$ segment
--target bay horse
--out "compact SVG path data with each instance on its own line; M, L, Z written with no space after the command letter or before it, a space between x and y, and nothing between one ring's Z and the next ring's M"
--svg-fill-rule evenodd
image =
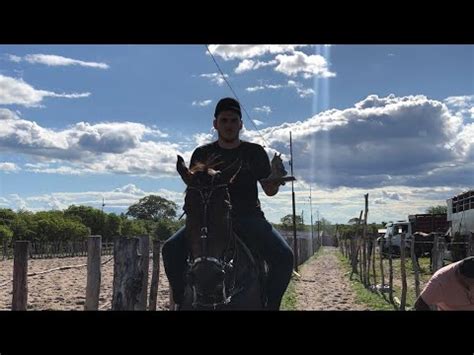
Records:
M185 275L185 292L181 310L259 310L264 309L266 300L264 286L265 264L257 254L250 251L235 232L232 225L232 206L229 192L229 188L237 176L242 165L241 161L237 160L225 169L221 171L213 169L220 163L214 163L215 159L211 157L207 162L194 164L191 170L187 168L182 157L178 155L177 170L186 185L184 211L186 215L185 238L188 251L187 267Z

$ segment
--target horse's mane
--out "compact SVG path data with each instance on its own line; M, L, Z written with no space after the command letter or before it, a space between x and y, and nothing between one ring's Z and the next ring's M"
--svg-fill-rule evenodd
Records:
M190 169L190 172L194 174L194 173L201 172L206 173L211 176L217 175L218 171L218 170L213 169L224 162L221 161L217 161L218 157L217 155L213 154L212 154L204 161L196 161Z

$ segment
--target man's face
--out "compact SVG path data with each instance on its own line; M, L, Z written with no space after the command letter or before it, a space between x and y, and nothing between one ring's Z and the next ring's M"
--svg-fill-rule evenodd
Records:
M239 132L242 128L242 122L239 115L235 111L229 110L220 112L216 119L213 122L213 126L218 132L219 138L227 142L233 142L239 138Z

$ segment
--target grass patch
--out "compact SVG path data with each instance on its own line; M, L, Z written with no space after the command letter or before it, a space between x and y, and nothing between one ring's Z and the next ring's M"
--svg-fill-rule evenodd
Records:
M414 273L414 266L411 260L409 253L406 254L405 266L407 278L406 308L412 308L416 300L415 282ZM401 300L401 266L400 257L392 257L393 273L393 296ZM432 275L430 268L430 262L429 257L419 258L420 270L419 274L420 288L420 293L423 289L424 285L428 282ZM377 247L375 259L376 271L377 276L376 279L377 284L381 284L380 259L380 255ZM387 286L389 283L389 263L388 258L384 258L383 261L384 277L384 281ZM350 261L345 258L342 254L340 254L341 262L347 267L349 274L351 270ZM358 274L354 274L354 278L357 283L354 285L355 291L359 286L365 289L363 285L359 281L360 279ZM370 282L373 283L372 264L370 267ZM383 295L388 301L388 292ZM378 295L367 290L365 291L371 294ZM449 261L445 261L445 265L449 264ZM379 296L383 301L384 299L380 294Z
M371 310L393 311L395 307L386 301L383 296L378 293L372 292L364 287L364 285L360 282L358 274L353 274L353 280L349 280L350 284L355 294L357 303L364 305ZM352 269L350 264L348 260L338 251L337 256L347 277L349 278Z
M295 287L293 279L292 279L289 284L285 293L282 299L281 305L280 309L283 310L292 311L297 309L296 306L297 300Z

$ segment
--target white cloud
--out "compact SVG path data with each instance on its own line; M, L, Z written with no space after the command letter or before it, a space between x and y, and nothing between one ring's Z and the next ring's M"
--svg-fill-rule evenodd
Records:
M90 92L83 93L59 94L54 92L42 90L37 90L27 83L22 80L6 76L0 74L0 104L10 105L14 104L26 106L28 107L39 106L42 101L45 97L75 98L90 97Z
M115 213L125 212L128 207L137 202L139 199L151 194L158 195L175 202L180 207L184 201L184 196L182 191L173 191L166 189L160 189L153 191L145 191L141 189L134 184L131 183L124 186L116 188L110 191L95 191L73 192L56 192L49 194L45 194L29 196L20 196L17 194L12 194L0 199L3 201L1 204L14 209L19 209L21 208L33 211L48 210L52 209L61 210L65 209L71 205L85 205L101 209L103 198L105 202L104 212L117 212Z
M21 62L22 58L20 56L12 55L7 55L8 59L13 62Z
M315 94L315 91L311 88L304 89L298 88L297 87L297 92L301 98L304 98L312 96Z
M259 126L264 124L265 123L261 121L256 119L253 119L253 122L258 126Z
M387 194L399 193L390 186L470 186L474 170L474 124L464 125L461 119L451 113L443 102L429 99L421 95L400 97L370 95L352 107L341 110L332 109L300 121L259 129L272 150L283 153L284 162L288 163L289 155L288 147L289 131L293 133L293 152L295 157L295 173L298 179L325 187L384 188ZM9 110L0 110L0 148L4 151L22 153L42 160L29 162L50 165L26 165L22 168L42 172L97 174L127 174L152 177L175 176L176 154L183 155L187 161L195 146L209 143L213 138L213 133L201 133L194 136L184 152L181 144L147 139L153 129L137 123L104 123L92 125L82 122L61 131L54 131L26 120ZM246 128L242 133L242 139L260 143L261 138L257 132ZM398 200L388 197L397 195L383 195L381 191L375 198L385 199L391 203ZM297 88L299 84L293 81L287 85Z
M447 199L461 192L463 188L440 186L433 188L414 188L410 186L388 186L384 188L357 188L341 187L329 189L313 184L312 189L313 211L313 221L316 221L316 210L320 210L320 216L328 219L333 223L346 223L350 218L357 217L364 208L364 194L369 193L369 206L368 223L375 222L401 220L406 219L409 214L424 213L428 207L438 205L445 205ZM280 218L290 213L292 208L291 186L284 186L276 196L269 197L262 193L259 195L266 217L275 222L279 222ZM304 211L305 221L309 221L310 212L309 199L309 186L295 187L295 200L298 212ZM382 198L383 192L387 189L394 195L404 196L402 200Z
M304 78L310 78L314 76L322 77L324 78L335 77L336 74L328 70L328 64L325 58L320 55L307 55L303 52L295 51L294 53L289 55L283 54L277 55L275 59L280 63L275 67L275 71L280 72L288 76L295 76L300 73L302 73Z
M95 68L103 69L107 69L110 67L104 63L92 62L88 62L56 55L44 54L29 54L23 57L13 55L9 55L9 59L14 62L26 61L26 62L34 64L43 64L49 66L70 66L75 65L79 66Z
M251 70L256 70L262 67L276 65L277 61L274 60L266 62L250 60L245 58L242 62L241 61L234 71L236 74L240 74Z
M431 100L422 95L401 97L371 95L352 107L344 110L333 109L318 114L305 120L262 129L260 132L271 147L284 154L288 154L289 131L293 133L293 151L295 158L295 174L307 181L316 182L324 186L377 187L398 185L427 186L445 185L448 180L454 185L467 184L469 172L474 173L474 125L463 126L461 119L451 114L442 102ZM248 140L263 143L256 131L245 130L244 135Z
M467 120L474 119L474 95L466 95L462 96L453 96L449 97L444 100L445 103L453 114L463 118Z
M192 102L192 106L197 106L204 107L210 105L212 102L212 100L204 100L202 101L194 101Z
M220 73L208 73L206 74L201 74L200 77L207 78L211 80L211 82L215 83L220 86L221 86L226 82ZM228 75L226 74L223 75L225 76L223 77L228 78Z
M120 192L135 195L144 195L145 193L144 191L138 188L133 184L128 184L124 186L114 189L113 192Z
M11 120L20 119L19 114L8 109L2 108L0 108L0 121L3 120Z
M26 167L25 165L25 171L36 173L48 174L67 175L75 175L77 176L97 173L94 170L82 168L76 168L68 166L52 167L47 166L45 167L36 167L32 166ZM36 164L31 164L34 165Z
M267 114L267 115L271 113L272 112L270 107L265 105L260 107L255 107L253 110L257 112L261 112Z
M151 128L139 123L129 122L112 122L92 124L85 122L80 122L66 129L59 131L41 127L37 123L20 118L10 110L1 110L0 114L2 125L0 125L0 149L13 153L20 153L43 160L39 162L47 165L34 165L25 166L29 171L43 173L76 174L111 173L159 176L173 174L177 154L186 155L188 152L180 152L177 144L164 141L147 140L147 138L154 138L167 136L155 128Z
M387 202L382 198L376 198L373 203L376 204L387 204Z
M303 88L303 84L300 83L293 80L289 80L286 85L278 84L266 84L252 87L248 87L247 86L246 91L251 92L259 91L267 89L271 89L273 90L287 88L294 88L298 94L300 98L305 98L311 96L315 94L315 91L311 88Z
M17 194L9 194L7 198L8 202L8 207L16 210L25 209L27 209L28 205L26 201Z
M253 92L263 90L265 89L265 86L255 86L253 87L248 87L247 86L246 91L251 92Z
M212 133L197 133L199 134L195 134L193 137L197 146L199 146L212 142L212 140L214 136Z
M234 71L237 74L243 73L244 72L249 71L253 69L255 65L255 61L246 59L241 62L240 62L238 66Z
M0 171L7 172L15 172L20 170L20 169L15 163L7 162L0 162Z
M396 200L399 201L403 200L403 199L399 193L395 192L389 192L382 190L382 195L384 199Z
M474 102L474 95L465 95L461 96L453 96L447 97L444 101L448 107L464 108L471 107L473 106Z
M247 59L262 56L266 54L274 54L292 52L297 48L301 47L305 47L307 45L209 45L209 49L212 54L220 57L225 60L242 59Z
M48 163L26 163L25 165L24 163L24 168L31 169L37 169L46 168L50 166L50 164Z

